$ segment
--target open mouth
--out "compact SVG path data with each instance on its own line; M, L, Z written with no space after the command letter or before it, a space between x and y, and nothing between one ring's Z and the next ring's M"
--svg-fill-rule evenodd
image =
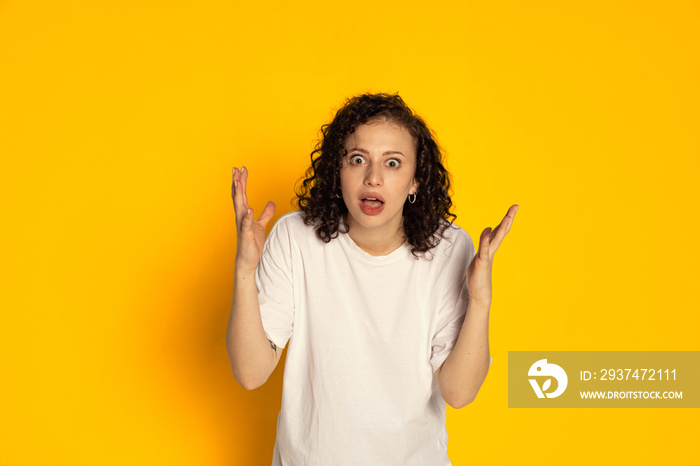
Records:
M376 208L381 206L384 202L381 201L375 198L362 198L362 203L366 206L370 208Z

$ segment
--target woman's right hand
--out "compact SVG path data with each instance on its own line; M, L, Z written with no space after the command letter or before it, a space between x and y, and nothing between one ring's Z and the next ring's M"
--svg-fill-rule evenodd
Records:
M236 219L237 239L236 269L251 272L255 270L264 246L266 225L273 215L275 210L275 205L272 201L268 202L258 220L254 220L253 209L249 207L246 192L248 172L244 166L239 170L234 166L233 171L232 196Z

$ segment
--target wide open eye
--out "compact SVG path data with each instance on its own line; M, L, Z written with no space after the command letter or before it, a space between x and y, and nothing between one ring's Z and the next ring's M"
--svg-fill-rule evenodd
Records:
M363 163L364 162L364 158L360 155L356 154L351 156L349 161L351 165L359 165Z
M401 164L401 163L398 159L392 158L394 159L389 159L387 162L387 166L389 166L391 168L399 168Z

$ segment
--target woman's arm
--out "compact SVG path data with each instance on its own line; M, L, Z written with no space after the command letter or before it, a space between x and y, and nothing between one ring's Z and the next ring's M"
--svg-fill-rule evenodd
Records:
M278 350L275 344L269 341L264 331L257 294L254 271L241 270L237 266L234 275L234 283L233 302L227 330L226 341L231 365L235 379L247 390L252 390L264 384L276 366L282 353L282 349Z
M452 408L460 409L473 401L485 379L490 365L490 358L488 337L489 307L470 301L465 319L457 341L452 351L443 364L436 372L437 381L444 399Z
M486 228L480 236L479 249L468 267L466 277L470 298L465 320L454 348L443 364L435 373L444 400L454 408L460 408L472 402L475 398L486 377L490 364L488 333L488 326L492 294L491 278L494 255L510 228L519 205L513 205L496 229Z
M274 203L269 202L258 220L253 220L253 213L247 202L246 189L248 173L244 166L240 171L234 167L232 193L236 216L237 238L237 250L235 262L233 302L227 330L226 342L231 365L235 379L245 388L249 390L255 389L265 383L276 366L282 353L267 337L263 327L255 280L255 270L264 246L264 234L265 226L272 216L275 209Z

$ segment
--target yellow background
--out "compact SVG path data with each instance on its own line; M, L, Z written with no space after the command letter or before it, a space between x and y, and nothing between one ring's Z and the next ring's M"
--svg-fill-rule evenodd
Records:
M507 409L507 350L699 350L697 301L700 93L700 4L696 1L378 2L75 1L60 2L0 1L0 193L2 197L0 327L0 464L106 464L269 465L281 395L282 363L265 386L248 393L234 381L224 344L231 299L236 234L230 193L231 167L245 165L251 170L249 196L257 214L269 199L279 206L273 220L292 209L293 186L306 167L320 128L348 96L367 91L397 92L435 129L453 175L457 221L475 240L483 228L496 225L513 202L521 206L510 233L496 257L490 330L493 365L476 402L460 411L448 408L449 454L454 464L544 464L559 456L565 464L687 464L697 461L697 411L690 409Z

